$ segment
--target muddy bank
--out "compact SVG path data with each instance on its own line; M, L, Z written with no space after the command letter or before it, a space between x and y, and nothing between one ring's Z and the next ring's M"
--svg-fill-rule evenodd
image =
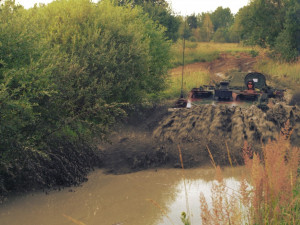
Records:
M223 165L229 165L228 158L227 145L234 164L242 164L241 152L245 139L255 151L261 151L261 144L276 138L284 124L289 120L293 131L290 141L295 145L300 146L300 109L296 106L289 106L283 103L277 103L265 112L253 105L249 108L231 107L224 105L202 105L196 106L191 109L181 109L171 113L168 112L168 104L144 110L135 110L124 124L118 126L110 137L110 143L99 143L95 146L90 146L83 142L74 144L68 143L63 139L60 143L53 141L53 146L47 150L47 158L36 152L29 156L25 154L19 156L14 166L1 165L0 184L0 191L3 193L7 191L22 191L26 190L57 187L57 185L67 186L79 184L86 180L86 175L95 167L103 168L107 173L122 174L151 168L166 167L180 167L179 153L177 149L181 149L185 168L211 164L207 148L208 147L217 163Z
M177 152L178 144L182 150L186 165L200 164L208 160L210 161L207 148L209 148L215 160L219 164L228 164L228 156L227 145L231 155L237 163L242 163L242 149L245 140L256 151L260 151L263 143L277 138L281 129L289 119L290 125L293 129L291 140L292 144L300 146L300 111L298 107L293 106L289 106L284 103L277 103L272 107L266 113L254 105L248 108L242 108L237 106L231 107L224 105L202 105L196 106L191 109L181 109L174 112L163 120L158 128L154 130L153 136L157 144L161 146L169 152Z
M167 152L157 144L155 139L153 137L153 132L168 114L168 109L173 102L171 102L144 109L138 108L132 112L124 123L118 125L113 133L109 137L111 143L102 143L97 146L103 157L102 166L106 171L108 173L120 174L137 171L150 168L165 166L168 161Z
M103 165L107 172L117 174L131 172L154 167L180 167L179 152L179 147L181 150L185 167L192 167L205 165L210 163L209 154L207 148L209 148L216 162L221 165L229 165L227 147L235 164L242 164L242 148L246 140L254 151L261 152L261 145L269 140L276 139L288 119L290 122L290 127L293 127L293 132L291 138L291 142L295 145L300 146L300 108L293 106L289 106L284 103L277 103L265 112L253 105L248 108L234 107L230 107L226 105L202 105L196 106L191 109L180 109L172 113L168 113L166 107L152 112L149 118L145 117L133 126L129 124L114 135L112 137L112 144L98 146L104 157Z
M58 188L68 186L77 185L87 180L86 176L93 168L101 166L101 155L96 147L84 141L70 142L66 140L53 140L49 138L49 148L44 150L43 152L21 151L11 152L15 160L13 164L0 164L0 198L12 192L22 192L34 190Z

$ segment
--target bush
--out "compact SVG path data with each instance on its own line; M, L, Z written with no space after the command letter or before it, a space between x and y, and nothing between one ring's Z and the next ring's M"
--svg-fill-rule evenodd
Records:
M129 104L141 103L146 102L165 87L165 78L169 64L169 53L170 43L165 40L164 29L156 24L143 13L141 9L117 6L107 0L102 1L96 4L88 0L62 0L53 2L45 6L35 7L28 10L14 5L14 1L6 1L0 8L1 12L0 17L0 51L8 54L1 55L0 82L0 175L0 186L4 189L12 188L13 184L6 186L1 181L10 174L16 177L20 174L30 177L30 172L25 174L22 168L12 173L7 168L15 168L19 165L15 159L27 156L37 164L45 158L49 157L49 148L65 149L64 140L70 146L80 142L90 146L96 137L102 140L106 139L110 129L116 122L126 114L124 109ZM36 152L44 157L35 157Z

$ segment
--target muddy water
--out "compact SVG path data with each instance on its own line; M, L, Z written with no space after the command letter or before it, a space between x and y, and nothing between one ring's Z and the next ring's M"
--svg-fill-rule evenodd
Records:
M154 225L181 224L180 217L182 211L187 211L187 204L192 217L192 224L201 224L200 215L200 202L199 200L200 192L203 192L209 201L210 190L215 172L213 168L199 168L181 171L181 169L162 169L145 171L123 175L105 175L102 170L98 170L90 174L88 182L79 187L66 188L60 191L52 191L47 194L40 192L36 192L19 196L10 197L4 202L0 203L0 225L70 225L74 224L99 225ZM226 168L223 174L229 187L233 189L237 189L239 184L238 181L244 168Z

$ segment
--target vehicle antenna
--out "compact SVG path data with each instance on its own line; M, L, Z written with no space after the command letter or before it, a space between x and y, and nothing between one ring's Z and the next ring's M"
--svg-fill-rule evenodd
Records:
M185 53L184 55L185 51L185 40L186 24L186 19L184 22L183 40L183 47L182 62L182 74L181 89L181 93L180 98L183 98L183 77L184 73L185 57Z

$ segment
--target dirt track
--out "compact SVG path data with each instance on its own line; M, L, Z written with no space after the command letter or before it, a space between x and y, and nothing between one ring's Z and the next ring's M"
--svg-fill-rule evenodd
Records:
M254 58L250 55L246 53L239 53L235 56L230 54L222 53L217 60L215 60L212 62L199 62L187 65L185 67L184 71L188 74L196 71L203 70L207 70L210 72L212 80L216 81L217 82L225 78L225 74L229 73L230 71L245 72L250 72L254 70L253 68L255 64L262 56L259 56ZM172 75L173 74L181 74L182 70L182 67L178 67L171 70Z

